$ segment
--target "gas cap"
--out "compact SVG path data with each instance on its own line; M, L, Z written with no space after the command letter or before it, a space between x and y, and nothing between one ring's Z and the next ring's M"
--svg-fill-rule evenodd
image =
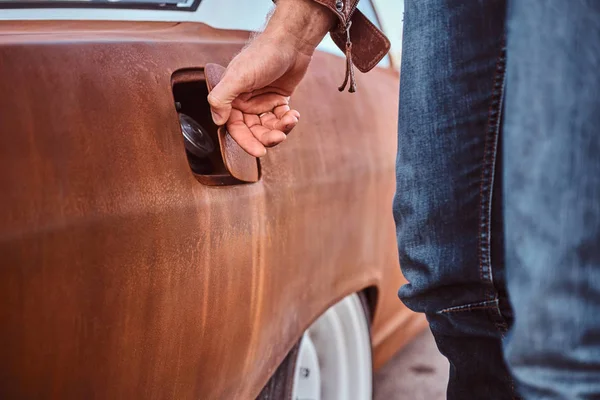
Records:
M191 117L183 113L179 113L179 117L182 133L184 137L185 148L192 154L197 157L202 158L206 157L212 153L215 149L214 143L205 129Z

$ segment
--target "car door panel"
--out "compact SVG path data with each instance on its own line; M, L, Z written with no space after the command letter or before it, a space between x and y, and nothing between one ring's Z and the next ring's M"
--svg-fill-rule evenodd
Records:
M193 175L187 162L171 89L173 73L186 68L201 68L209 62L225 65L247 40L246 32L216 30L201 24L98 22L0 22L0 186L2 190L0 219L2 359L4 366L0 372L0 398L179 399L253 399L304 330L326 308L348 294L368 287L381 288L388 269L396 265L393 224L388 212L394 188L393 169L397 77L383 70L358 78L358 95L338 94L335 86L343 72L343 60L320 52L292 101L302 114L301 123L285 142L260 160L261 178L257 183L219 187L203 185ZM402 321L414 321L414 316L401 308Z

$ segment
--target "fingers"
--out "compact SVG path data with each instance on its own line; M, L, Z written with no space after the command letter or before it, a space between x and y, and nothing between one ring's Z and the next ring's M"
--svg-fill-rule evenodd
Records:
M285 114L289 114L293 116L297 119L299 120L300 118L300 113L296 110L290 109L290 107L288 106L281 106L274 109L274 111L275 115L280 119L282 119Z
M231 110L229 121L227 123L227 128L230 135L246 152L255 157L263 157L266 153L266 148L254 135L244 120L244 117L241 111L235 109Z
M287 112L291 109L290 108L287 104L285 105L280 105L273 109L273 112L277 118L281 119L285 114Z
M291 132L295 128L299 121L300 113L296 110L290 110L288 105L275 108L274 113L280 121L275 121L274 129L278 129L281 130L287 134Z
M243 117L244 121L249 128L251 128L256 125L260 125L261 124L259 116L254 114L249 114L243 113Z
M281 143L286 139L286 135L284 132L277 130L270 130L264 127L258 126L258 129L252 129L253 133L265 147L273 147Z
M256 139L257 139L266 147L272 147L278 145L286 139L286 134L282 131L270 129L261 124L260 118L256 115L252 114L244 114L244 120L246 124Z
M235 99L232 105L243 112L253 114L260 114L264 112L269 111L282 106L286 106L289 102L289 97L288 97L273 93L267 93L257 96L248 97L248 94L244 94Z
M234 72L229 68L228 68L220 82L215 86L208 96L208 101L211 107L212 118L216 125L224 125L230 117L232 108L232 103L240 94L251 91L251 81L242 74Z
M288 134L298 125L299 119L296 115L300 115L293 110L290 110L276 123L275 128L280 130Z
M270 129L274 129L275 124L278 119L277 119L276 115L272 112L268 112L261 114L259 117L261 125L262 125Z
M239 80L228 78L227 71L224 77L208 96L214 122L219 125L226 123L229 134L246 152L255 157L263 157L266 153L266 148L276 146L285 140L287 135L295 128L298 123L300 115L297 110L291 110L288 104L290 98L276 93L265 93L253 97ZM264 114L263 110L273 110Z
M275 109L274 112L265 113L260 116L261 124L266 127L272 130L276 130L284 132L286 134L288 134L295 128L299 121L300 114L295 110L289 110L289 107L285 106L278 109Z

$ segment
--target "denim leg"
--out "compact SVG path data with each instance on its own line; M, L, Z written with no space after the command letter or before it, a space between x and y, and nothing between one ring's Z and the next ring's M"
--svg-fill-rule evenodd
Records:
M524 397L528 399L600 399L600 2L595 0L518 0L510 4L508 26L508 60L505 135L505 203L506 261L508 287L515 314L514 326L506 341L506 358Z
M511 323L511 315L506 296L502 245L503 241L501 196L497 160L505 65L504 42L506 3L502 0L471 1L457 0L405 0L403 52L401 76L397 170L397 190L394 206L400 262L408 283L400 289L399 296L410 309L426 314L439 349L450 360L450 379L447 399L514 399L512 381L504 362L501 339Z

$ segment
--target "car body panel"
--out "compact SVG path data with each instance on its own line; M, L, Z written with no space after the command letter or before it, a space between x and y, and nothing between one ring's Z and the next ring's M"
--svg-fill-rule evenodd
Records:
M425 322L394 299L402 279L398 269L391 206L393 192L398 75L381 69L357 77L359 94L338 93L336 87L343 72L343 59L319 52L292 102L303 118L286 142L260 160L261 178L257 183L217 187L200 184L188 167L171 89L171 77L176 70L201 67L210 62L225 65L247 40L246 32L218 30L198 23L51 22L0 22L0 200L0 300L1 344L0 398L177 399L253 399L303 332L328 307L350 293L370 288L378 292L373 327L377 363L381 363L398 349L388 338L399 334L404 342Z

